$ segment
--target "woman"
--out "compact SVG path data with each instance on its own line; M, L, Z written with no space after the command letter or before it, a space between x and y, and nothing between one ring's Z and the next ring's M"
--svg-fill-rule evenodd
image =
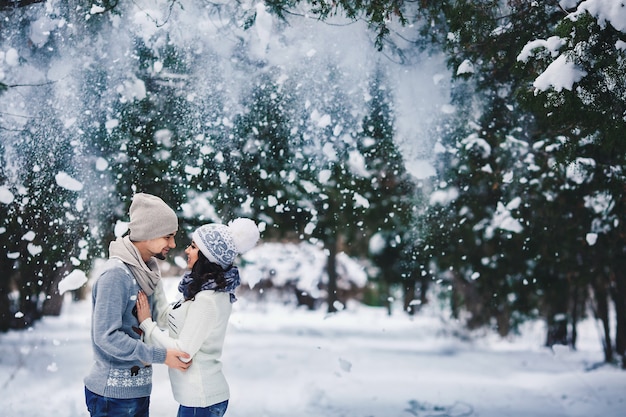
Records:
M240 218L231 222L228 226L220 224L209 224L201 226L192 235L192 242L186 250L189 271L185 274L178 287L183 297L168 308L168 334L159 330L151 318L149 304L145 294L140 293L137 300L137 313L145 342L168 348L176 348L191 355L192 363L185 373L173 369L169 373L174 399L180 404L177 417L197 416L223 416L228 405L229 387L222 372L221 355L228 322L236 298L234 292L240 282L238 270L233 264L236 256L252 248L259 240L259 232L255 223L249 219Z

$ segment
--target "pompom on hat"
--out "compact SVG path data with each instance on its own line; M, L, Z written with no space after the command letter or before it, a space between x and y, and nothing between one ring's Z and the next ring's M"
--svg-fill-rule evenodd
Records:
M242 254L249 250L255 246L260 237L260 233L258 227L252 220L245 218L237 218L227 225L219 224L207 224L202 226L195 230L192 236L193 241L202 253L206 256L209 261L219 264L223 269L227 269L234 261L238 254Z
M137 193L133 197L129 212L130 220L129 226L130 232L129 236L131 241L145 241L162 237L175 233L178 229L178 219L175 212L160 198L153 195L142 193Z

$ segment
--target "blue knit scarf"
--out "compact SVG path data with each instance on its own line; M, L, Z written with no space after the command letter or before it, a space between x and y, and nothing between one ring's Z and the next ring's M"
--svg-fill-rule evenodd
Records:
M233 266L225 272L224 277L226 281L226 286L223 288L218 288L217 283L212 279L206 282L202 285L200 290L213 290L217 292L226 292L230 293L230 302L234 303L237 299L234 293L235 289L240 285L240 278L238 270L236 266ZM187 272L180 281L178 289L183 295L186 300L192 298L190 293L189 286L193 279L190 275L190 272Z

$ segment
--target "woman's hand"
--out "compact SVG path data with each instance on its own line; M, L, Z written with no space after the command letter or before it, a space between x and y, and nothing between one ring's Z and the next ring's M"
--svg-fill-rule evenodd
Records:
M143 291L139 291L136 303L137 311L137 318L139 323L142 323L145 319L151 318L151 314L148 299L146 295Z

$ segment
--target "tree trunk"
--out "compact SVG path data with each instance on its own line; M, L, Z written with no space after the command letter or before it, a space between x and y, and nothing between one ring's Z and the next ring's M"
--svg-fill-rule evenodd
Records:
M404 284L403 288L404 292L403 303L403 307L405 312L412 316L418 308L418 306L415 299L416 295L417 282L411 278L409 281Z
M383 274L383 285L382 283L384 290L384 304L387 310L388 317L392 315L392 298L390 292L390 285L388 280L388 276L384 273Z
M498 333L502 338L508 335L511 329L511 317L509 309L506 305L498 310L496 317L496 321L498 328Z
M575 283L572 290L573 294L572 314L571 323L572 326L570 340L570 347L574 350L576 350L577 336L577 328L578 318L580 314L579 310L580 304L580 285L577 283Z
M613 352L610 331L608 300L608 295L603 283L597 283L598 277L593 284L594 297L595 301L595 317L601 321L603 330L602 340L605 357L605 362L612 362L613 358Z
M4 332L8 330L11 326L12 318L10 306L10 300L9 295L10 289L7 278L2 278L0 282L0 332Z
M456 279L453 278L451 287L450 300L451 314L452 318L456 319L460 319L460 307L461 301L460 303L461 297L459 287L457 284Z
M616 315L616 331L615 350L617 354L621 356L622 360L622 367L626 370L626 275L621 271L615 271L615 284L612 289L612 297L614 302Z
M15 317L14 326L15 328L20 329L30 328L35 322L41 318L41 309L39 305L38 295L34 292L30 292L23 289L20 294L19 305L19 315Z
M420 290L420 306L422 306L428 303L427 294L429 288L429 284L432 278L429 274L425 274L421 277Z
M558 279L554 281L547 294L546 318L547 324L546 346L550 347L556 344L561 345L570 345L568 330L569 314L569 306L571 297L570 292L570 280L569 279Z
M61 312L63 303L63 295L59 294L58 285L62 278L61 275L61 270L59 270L56 276L50 283L46 289L46 298L43 303L42 310L42 316L59 316Z
M337 242L335 238L326 242L326 246L329 251L327 262L328 288L327 300L328 306L328 312L332 313L337 311L336 302L338 301L337 294L337 270L336 266L337 248Z

